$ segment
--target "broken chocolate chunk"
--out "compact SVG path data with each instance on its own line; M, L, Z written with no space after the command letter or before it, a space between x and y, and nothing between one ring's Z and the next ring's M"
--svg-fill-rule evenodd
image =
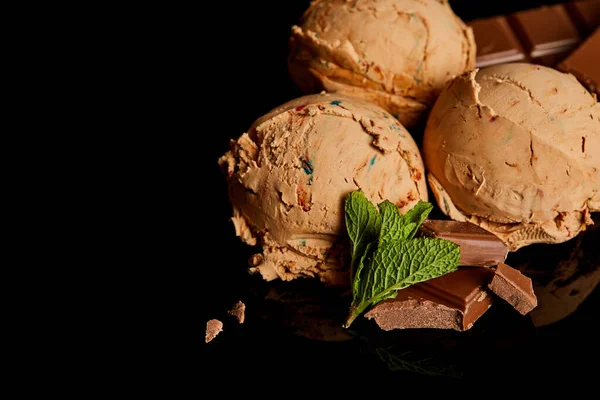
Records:
M459 265L464 266L494 266L505 261L508 253L508 247L497 236L474 224L469 222L462 222L450 220L431 220L427 219L420 226L420 235L425 236L439 238L451 241L460 246L460 258Z
M470 267L460 267L455 271L399 290L395 298L383 301L377 304L365 314L366 318L373 319L381 329L385 330L415 328L427 328L450 329L461 331L469 330L478 318L486 312L493 302L493 297L489 295L486 289L494 274L490 268Z
M208 321L207 320L205 338L205 342L207 343L213 340L223 329L223 324L220 320L214 319L212 319Z
M531 279L515 269L503 263L499 263L495 270L495 274L488 286L490 290L513 306L517 311L524 315L537 306L537 298L534 292Z

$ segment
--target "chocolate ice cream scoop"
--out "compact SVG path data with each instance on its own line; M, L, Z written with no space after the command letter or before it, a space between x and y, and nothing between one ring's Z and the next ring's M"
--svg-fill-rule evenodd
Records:
M382 106L399 119L405 127L410 128L425 115L447 80L475 66L475 44L472 31L453 11L446 0L318 0L312 2L297 26L293 26L290 41L290 51L288 61L290 75L301 90L308 94L324 90L358 97Z
M508 63L470 71L454 78L441 93L429 115L424 133L422 150L431 189L442 211L455 220L472 222L500 237L512 251L533 243L559 243L571 239L593 222L589 213L600 209L600 103L573 76L548 67L523 63Z
M266 280L280 279L289 280L299 277L316 277L328 284L349 285L348 266L345 261L347 240L343 199L350 192L360 188L375 205L386 199L397 205L403 214L421 200L427 200L427 188L419 149L408 131L386 111L378 106L355 98L323 93L297 98L269 112L254 122L248 131L230 143L230 150L219 159L219 163L227 175L230 199L233 209L233 221L237 235L248 244L261 246L263 251L251 258L251 272L260 272Z

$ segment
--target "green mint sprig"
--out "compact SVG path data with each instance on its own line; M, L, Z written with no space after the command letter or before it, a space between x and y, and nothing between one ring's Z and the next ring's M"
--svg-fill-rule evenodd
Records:
M420 201L405 214L400 214L397 206L387 200L379 203L377 208L368 200L362 190L350 192L345 199L345 211L347 231L351 242L351 270L353 299L345 325L347 329L354 320L368 308L383 300L394 297L397 291L413 284L437 277L457 269L460 257L460 247L453 242L437 238L414 238L419 226L427 217L433 208L431 203Z

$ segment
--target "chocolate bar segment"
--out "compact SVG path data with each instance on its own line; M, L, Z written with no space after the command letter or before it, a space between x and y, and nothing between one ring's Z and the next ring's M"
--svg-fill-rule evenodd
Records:
M512 30L504 16L496 16L498 17L476 19L469 24L473 30L476 43L476 66L481 67L502 63L525 61L526 56L515 34Z
M557 66L559 70L573 74L590 92L600 96L600 27L593 34L584 41L579 47Z
M400 290L395 298L381 301L365 314L366 318L374 320L382 330L417 328L453 329L459 331L464 331L470 329L479 317L485 313L493 302L494 298L487 292L486 288L493 276L493 272L490 268L468 267L460 267L455 271L427 281L412 285Z
M495 235L472 223L449 220L435 220L427 219L421 225L419 229L419 235L428 237L439 238L451 241L460 246L460 258L459 265L464 266L494 266L505 261L508 254L508 247Z
M508 21L519 38L532 62L547 65L554 65L574 49L581 40L579 32L562 4L551 6L545 6L538 8L519 12L508 15Z
M571 1L566 3L565 6L567 11L583 35L590 35L600 24L600 0L582 0L580 1Z
M517 311L524 315L526 314L537 306L537 298L534 292L531 279L515 269L501 262L495 269L495 274L488 286L490 290L513 306Z

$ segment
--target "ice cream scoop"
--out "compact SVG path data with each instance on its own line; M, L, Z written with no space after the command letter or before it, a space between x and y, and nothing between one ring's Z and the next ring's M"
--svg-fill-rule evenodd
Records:
M291 280L298 277L316 277L327 284L338 285L349 285L347 242L343 199L350 192L361 188L369 200L376 204L386 199L397 205L402 213L413 207L419 200L427 201L427 189L423 164L419 149L408 131L385 110L376 105L351 97L323 93L303 96L290 101L260 117L236 140L231 140L230 149L217 160L227 176L229 197L233 210L232 220L237 234L246 244L262 246L262 252L250 257L251 272L259 272L266 281L276 279Z
M455 220L472 222L500 237L512 251L533 243L560 243L571 239L593 222L589 212L600 210L600 103L573 76L548 67L525 63L509 63L469 71L455 78L444 88L429 114L424 133L422 151L431 189L441 210Z
M475 66L475 44L472 31L453 11L447 0L317 0L312 2L297 25L293 26L289 44L288 69L293 80L304 93L314 93L324 90L357 97L376 103L398 118L405 127L410 129L425 115L447 80Z

